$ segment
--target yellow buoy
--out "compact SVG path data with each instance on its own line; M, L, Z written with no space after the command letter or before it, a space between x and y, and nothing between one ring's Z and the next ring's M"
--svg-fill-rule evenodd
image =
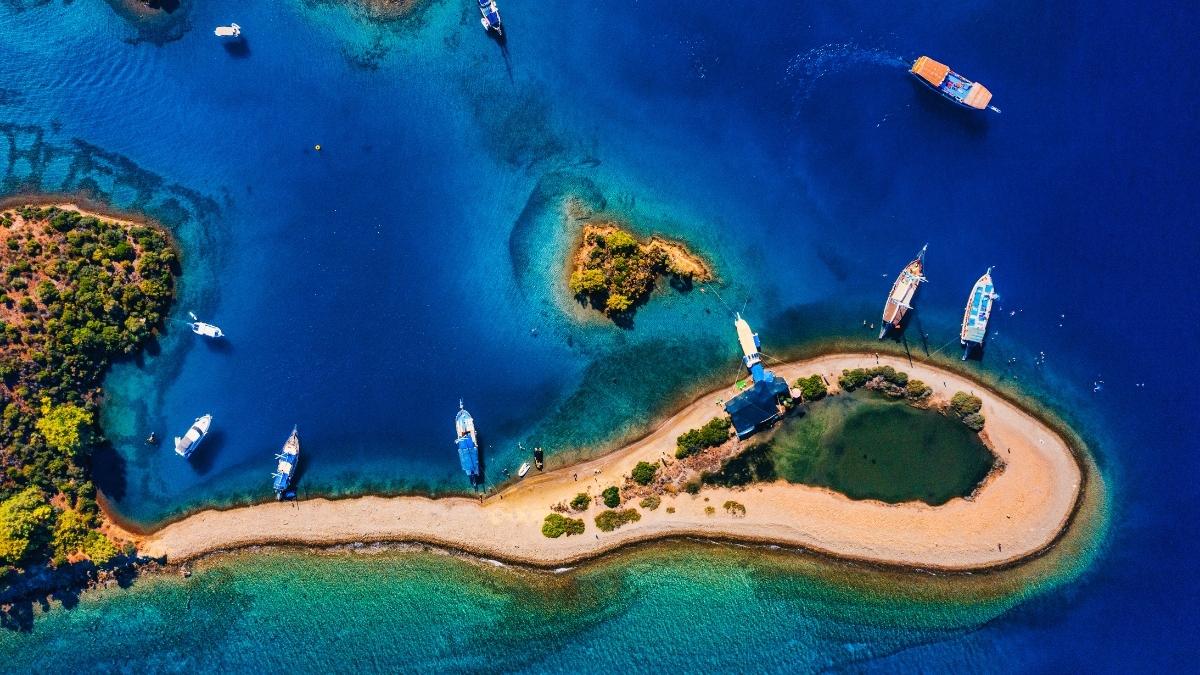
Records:
M319 151L321 150L321 146L320 144L316 144L314 147L314 150Z

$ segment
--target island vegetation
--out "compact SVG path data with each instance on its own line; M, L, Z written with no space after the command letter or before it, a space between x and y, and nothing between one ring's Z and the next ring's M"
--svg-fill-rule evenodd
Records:
M598 514L594 519L597 526L602 532L610 532L617 529L626 524L639 521L642 515L635 509L608 509Z
M631 477L635 483L644 486L649 484L654 478L658 468L656 464L644 461L640 461L634 468L631 473Z
M158 227L91 215L68 207L27 205L0 211L0 261L5 279L0 297L0 502L0 576L40 563L55 566L87 559L100 566L112 561L126 546L100 533L101 518L91 477L96 450L105 443L97 422L101 378L114 360L131 357L156 333L172 300L177 258L167 234Z
M584 533L585 529L585 522L581 519L577 519L564 516L558 513L550 513L545 518L541 530L542 534L549 538L557 538L564 535L571 536Z
M677 459L682 459L698 453L703 449L720 446L728 440L732 424L728 417L718 417L711 420L700 428L690 430L679 436L677 440L675 455Z
M634 235L610 221L586 223L583 228L580 248L575 252L568 283L571 293L582 302L604 313L617 322L627 321L639 305L647 301L662 276L669 276L671 285L680 290L689 290L695 282L709 281L713 276L706 264L682 245L656 236L640 241Z
M620 493L618 487L614 486L611 486L603 490L601 494L602 500L605 506L610 508L614 508L620 505L621 501Z

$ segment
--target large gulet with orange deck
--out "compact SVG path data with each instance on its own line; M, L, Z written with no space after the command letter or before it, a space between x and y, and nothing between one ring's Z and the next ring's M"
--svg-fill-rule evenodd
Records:
M928 280L924 277L924 265L923 260L928 246L926 243L915 258L900 273L893 285L884 307L882 317L882 322L879 339L886 337L889 331L895 329L900 329L907 314L913 307L913 301L920 284Z
M989 105L993 95L984 85L970 80L955 72L945 65L927 56L920 56L913 64L909 72L920 81L960 107L977 110L989 109L999 114L1000 110L994 106Z

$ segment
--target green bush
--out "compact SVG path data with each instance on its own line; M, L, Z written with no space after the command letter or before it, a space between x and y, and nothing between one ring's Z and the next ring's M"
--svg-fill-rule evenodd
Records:
M795 386L800 389L802 400L807 402L820 400L826 396L828 391L827 387L822 377L818 373L805 378L796 379Z
M892 366L884 365L864 369L860 368L843 370L842 374L839 378L839 386L846 391L852 391L864 385L875 377L879 377L889 383L899 387L905 387L909 379L908 374L901 371L896 371Z
M605 305L605 310L609 313L620 313L628 311L632 306L632 301L626 295L619 293L613 293L608 296Z
M685 492L694 495L700 492L702 486L702 482L699 478L695 478L685 483L684 488Z
M49 529L54 518L53 509L47 502L41 490L33 485L0 503L0 565L17 565L49 540Z
M978 432L983 429L985 422L985 417L978 413L971 413L966 415L962 418L962 422L972 430Z
M658 468L657 464L643 461L640 461L634 468L631 473L633 481L641 485L648 485L654 478Z
M704 510L706 515L711 516L715 514L715 507L710 506L706 506Z
M719 446L728 440L731 423L728 417L713 418L713 419L698 429L689 430L678 437L677 442L676 457L682 459L697 453L706 448Z
M583 520L579 519L570 518L557 513L551 513L546 516L541 530L544 536L551 538L557 538L565 534L569 536L581 534L585 531L585 524Z
M619 506L621 502L619 490L616 486L610 486L604 490L601 494L603 502L607 507L612 508Z
M626 232L619 230L608 235L604 240L606 247L618 253L628 253L634 251L637 247L637 241L633 236Z
M660 497L651 495L644 498L640 501L640 506L648 510L653 511L659 507L661 503Z
M729 500L724 503L723 507L725 511L734 516L740 517L746 515L746 507L742 504L736 501Z
M597 526L601 531L608 532L612 531L628 523L639 521L641 517L640 513L635 509L612 510L610 509L602 512L595 517L595 522Z
M910 380L907 385L905 395L907 399L916 401L926 398L932 394L932 388L919 380Z
M575 511L582 511L587 509L591 501L590 496L586 493L579 493L570 501L570 507Z
M575 294L591 295L604 291L606 286L603 272L596 269L586 269L573 272L568 283L570 290Z
M980 398L966 392L958 391L953 396L950 403L950 409L955 415L961 419L971 414L977 413L981 410L982 402Z

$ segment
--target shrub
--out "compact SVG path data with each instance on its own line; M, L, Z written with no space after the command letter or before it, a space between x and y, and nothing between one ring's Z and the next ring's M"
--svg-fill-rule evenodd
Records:
M839 386L846 391L852 391L866 383L870 378L864 369L860 368L843 370L842 374L839 378Z
M92 423L92 414L84 409L72 404L64 404L51 407L47 402L42 409L42 417L37 420L36 427L50 447L63 452L77 452L83 448L86 431Z
M910 380L907 385L905 395L908 399L916 401L926 398L932 394L932 388L919 380Z
M731 423L728 417L719 417L711 420L702 427L688 431L678 437L677 442L676 457L681 459L692 455L706 448L719 446L728 440Z
M587 509L591 501L590 496L586 493L579 493L570 501L570 507L575 511L582 511Z
M42 491L35 486L31 486L0 503L0 565L17 565L32 551L40 547L48 537L48 530L53 519L53 509L45 500Z
M963 423L975 432L979 432L983 429L985 422L985 417L978 413L970 413L962 418Z
M859 368L843 370L842 374L839 378L839 386L846 391L851 391L864 385L875 377L879 377L891 384L901 387L905 387L909 379L907 373L895 370L892 366L884 365L865 369Z
M641 507L651 511L655 510L660 506L661 500L658 496L649 496L642 499L640 502Z
M640 485L648 485L654 478L658 468L657 464L641 461L634 467L631 474L634 481Z
M695 495L699 493L701 488L702 482L699 478L695 478L684 484L684 490L689 494Z
M675 507L667 507L665 511L669 514L674 514L676 511Z
M620 293L613 293L608 296L605 305L605 310L610 313L620 313L629 310L632 305L630 298Z
M549 538L557 538L565 534L569 536L583 533L585 529L585 524L583 520L579 519L570 518L557 513L551 513L546 516L542 528L543 535Z
M736 501L729 500L724 503L723 507L725 511L734 516L739 517L746 515L746 507L742 504Z
M971 414L977 413L981 410L982 402L980 398L966 392L960 391L954 394L950 403L950 408L953 413L961 419Z
M801 392L802 400L807 402L819 400L825 397L828 391L825 383L822 377L818 373L805 378L800 378L796 380L795 385Z
M711 506L706 506L704 511L706 515L711 516L715 514L715 508Z
M614 251L621 253L626 253L634 251L637 247L637 242L631 234L619 230L607 236L604 241L606 246Z
M607 507L612 508L619 506L621 502L619 490L616 486L612 486L605 489L601 494L603 502Z
M595 518L595 522L597 526L601 531L608 532L612 531L626 524L640 520L641 516L639 512L635 509L610 510L601 511Z
M574 272L571 276L568 285L573 294L583 294L588 295L598 293L605 290L605 278L602 271L595 269L586 269Z

